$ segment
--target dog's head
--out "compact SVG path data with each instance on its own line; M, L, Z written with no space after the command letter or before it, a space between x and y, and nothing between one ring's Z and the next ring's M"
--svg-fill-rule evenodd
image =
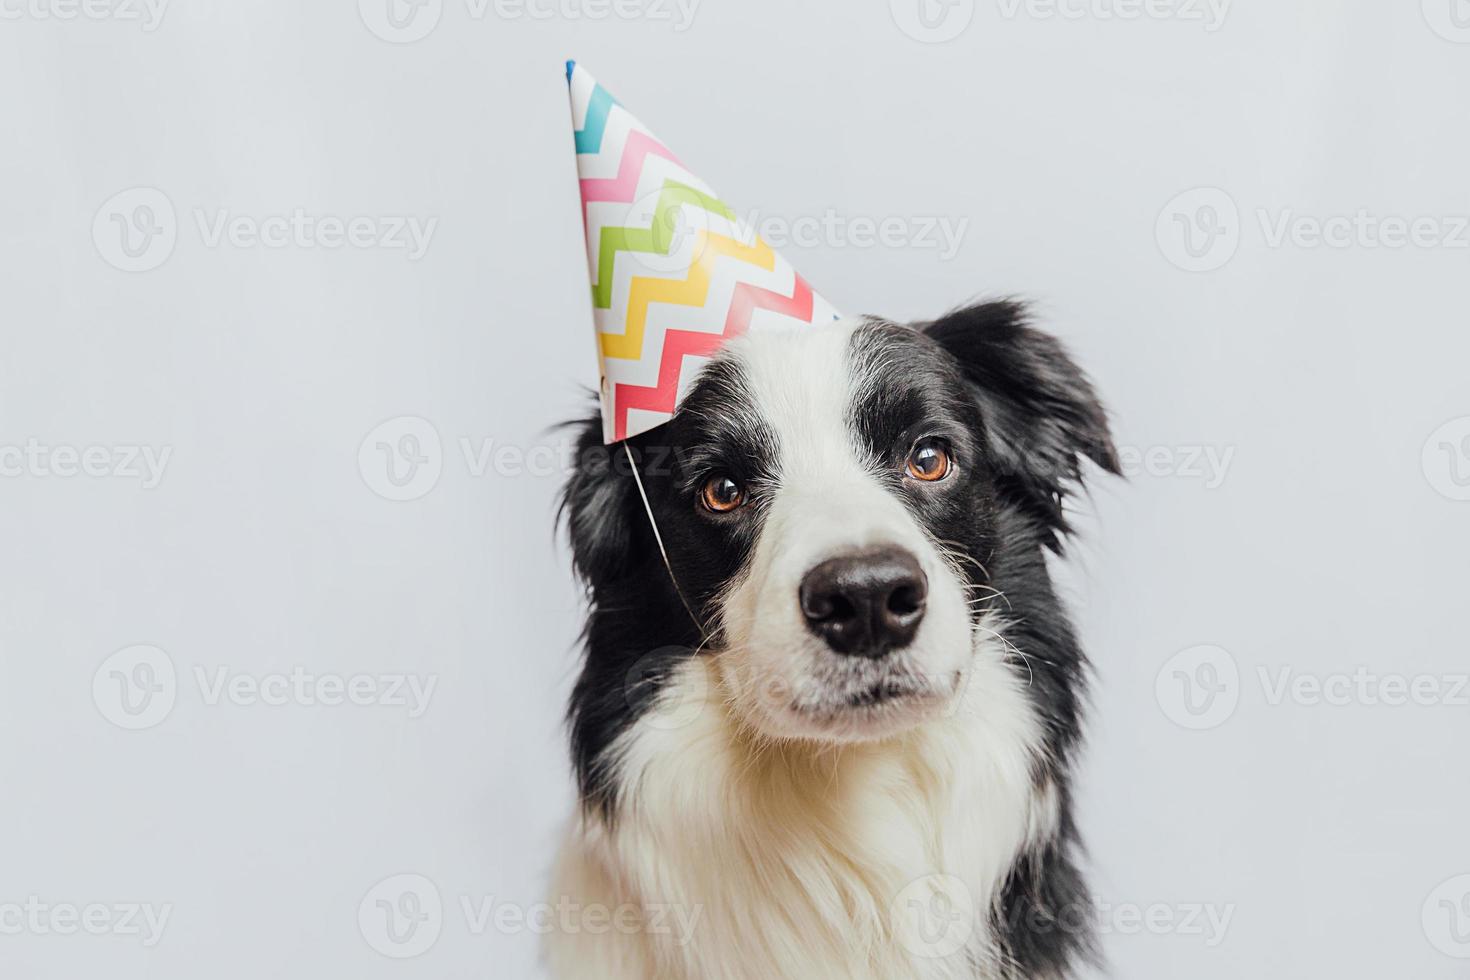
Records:
M794 331L752 333L733 341L704 369L673 420L629 443L679 592L674 591L623 446L601 448L597 419L585 422L582 450L565 499L576 567L591 587L595 613L589 627L589 660L572 710L579 758L604 747L639 708L640 698L629 699L628 672L637 668L640 692L656 686L682 656L711 656L726 697L747 727L764 736L838 742L891 736L945 710L962 686L982 620L998 592L989 563L998 550L1057 548L1066 529L1062 503L1084 457L1116 470L1104 414L1087 380L1054 339L1029 327L1016 304L995 303L963 309L931 323L903 326L867 318Z

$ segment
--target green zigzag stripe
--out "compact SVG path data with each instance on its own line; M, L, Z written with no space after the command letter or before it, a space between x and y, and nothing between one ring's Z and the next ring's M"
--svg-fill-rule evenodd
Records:
M603 227L600 233L597 283L593 286L594 306L603 309L610 308L615 256L620 251L651 253L667 255L672 244L677 210L686 205L695 206L733 222L737 220L733 211L718 199L671 179L667 179L661 190L650 228Z

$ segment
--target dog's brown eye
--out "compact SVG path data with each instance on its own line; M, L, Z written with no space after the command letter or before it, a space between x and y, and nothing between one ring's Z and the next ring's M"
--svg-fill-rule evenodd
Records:
M916 444L910 453L906 465L908 475L920 481L933 482L943 479L950 471L951 464L949 455L943 443L938 440L926 439Z
M702 488L701 497L703 505L709 510L716 513L727 513L739 507L745 501L745 491L737 482L727 476L717 476L709 479Z

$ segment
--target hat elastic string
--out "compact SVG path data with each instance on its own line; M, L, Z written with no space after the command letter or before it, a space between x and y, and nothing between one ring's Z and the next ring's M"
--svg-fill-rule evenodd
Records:
M699 632L702 640L708 641L708 635L701 620L695 613L679 585L662 538L660 531L639 473L638 467L626 439L622 444L630 464L630 468L662 559L670 578L671 583L680 600Z

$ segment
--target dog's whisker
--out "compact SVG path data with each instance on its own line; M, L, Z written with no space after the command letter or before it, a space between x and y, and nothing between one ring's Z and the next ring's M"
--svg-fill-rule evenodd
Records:
M1008 638L996 630L980 624L975 624L975 629L993 637L1001 642L1004 653L1008 655L1014 653L1026 667L1028 672L1028 688L1034 683L1034 672L1030 657ZM1050 662L1042 660L1043 664Z
M983 603L1000 599L1004 601L1008 612L1014 612L1013 607L1008 597L1003 591L985 586L973 586L972 591L976 588L990 588L992 595L982 596L967 600L967 604L973 608L978 606Z
M979 559L968 553L966 544L945 539L933 538L942 549L948 551L973 564L988 578L990 577L989 571Z

